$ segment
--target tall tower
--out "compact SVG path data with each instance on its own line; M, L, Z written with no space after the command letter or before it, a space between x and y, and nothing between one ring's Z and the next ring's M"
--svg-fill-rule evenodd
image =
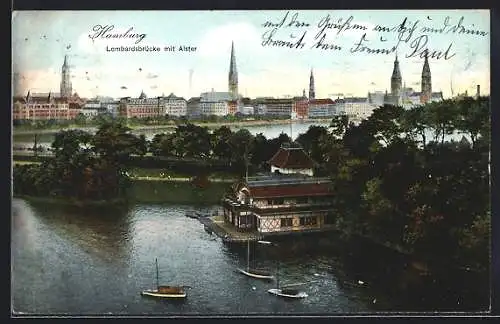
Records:
M391 94L395 100L399 101L401 94L402 82L401 71L400 73L399 62L396 54L396 58L395 58L393 71L391 79Z
M311 69L310 79L309 86L309 99L315 99L315 88L314 81L313 70Z
M238 99L238 75L234 50L234 42L232 42L231 51L230 65L228 79L228 89L231 94L233 100L234 99Z
M432 93L431 78L431 74L429 65L428 60L428 55L426 55L422 71L421 82L421 103L427 103L431 98Z
M67 98L71 97L72 93L72 85L70 79L70 68L67 59L67 55L65 55L64 60L64 62L62 66L62 77L60 87L60 93L61 97L66 98Z

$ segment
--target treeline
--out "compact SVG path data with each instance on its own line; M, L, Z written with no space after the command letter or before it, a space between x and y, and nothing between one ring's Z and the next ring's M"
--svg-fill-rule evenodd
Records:
M130 129L118 123L104 123L94 135L80 130L65 130L57 133L51 147L54 154L52 157L45 157L40 164L16 165L13 170L13 187L14 195L25 195L43 197L73 199L81 201L104 200L122 200L126 198L126 191L129 184L129 178L127 172L127 163L132 154L144 155L147 149L143 138L130 134Z
M384 106L376 109L370 117L356 126L350 123L346 117L339 117L333 120L329 133L312 127L303 137L307 139L309 153L319 161L323 161L322 168L333 179L335 195L334 201L341 226L348 231L376 239L381 242L400 247L417 255L432 256L437 261L464 264L484 270L489 266L490 208L489 158L490 146L490 118L489 97L475 99L469 98L459 101L446 100L407 110L392 106ZM445 136L458 132L468 136L468 141L445 141Z

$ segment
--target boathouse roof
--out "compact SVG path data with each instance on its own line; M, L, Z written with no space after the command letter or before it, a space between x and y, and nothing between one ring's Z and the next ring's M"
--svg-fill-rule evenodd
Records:
M252 178L249 178L246 182L241 182L235 189L238 191L247 188L253 198L270 198L297 197L320 196L331 195L331 180L328 178L319 178L301 175L283 175L271 174Z
M292 169L308 169L313 168L313 161L300 146L288 144L289 145L282 145L281 147L269 161L269 165L281 168Z

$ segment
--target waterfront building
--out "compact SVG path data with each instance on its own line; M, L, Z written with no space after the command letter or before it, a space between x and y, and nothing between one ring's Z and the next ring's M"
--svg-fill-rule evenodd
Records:
M172 92L170 95L161 98L161 103L163 107L163 112L161 112L165 115L174 116L178 117L187 115L187 102L184 98L175 96Z
M228 115L229 111L229 106L228 102L232 101L232 94L229 92L217 92L212 89L212 91L203 93L200 96L200 110L202 115L209 116L209 115L224 116Z
M294 100L293 105L293 110L297 119L307 119L309 116L309 99L305 98L303 98L296 100Z
M88 118L92 118L104 113L108 112L107 111L106 107L102 105L101 101L99 99L95 98L95 99L88 100L83 106L81 110L81 112L84 116Z
M314 118L329 117L334 115L336 110L335 111L335 106L334 101L328 98L326 99L315 99L309 100L308 105L308 117L310 118Z
M258 114L264 115L275 116L291 116L292 110L295 101L291 98L259 98L254 100L254 103L258 110Z
M228 114L230 115L234 115L239 111L238 106L239 108L239 104L238 100L232 100L228 101Z
M61 97L60 94L46 93L31 93L29 90L26 97L13 97L13 120L29 120L33 121L40 120L69 120L73 119L81 112L81 108L84 103L83 99L79 98L77 93L70 97Z
M163 102L161 97L152 98L148 98L144 92L142 91L139 97L135 98L125 97L120 99L119 114L120 116L128 118L156 118L163 115L164 111L164 107Z
M278 172L245 179L235 183L222 201L224 221L241 231L256 232L262 234L287 234L301 232L326 230L335 228L336 219L331 202L333 195L330 178L311 177L311 173L301 175L300 170L312 170L311 160L303 156L307 156L304 151L297 147L292 147L292 150L282 147L271 160L270 164L277 167ZM290 171L294 169L298 172L283 175L282 171Z
M191 97L187 102L187 116L192 117L197 117L201 115L200 102L201 97Z
M359 120L368 118L372 114L373 110L379 107L378 105L371 103L369 99L365 97L345 97L342 99L338 99L334 101L335 113L338 114L344 114L354 119L358 119Z

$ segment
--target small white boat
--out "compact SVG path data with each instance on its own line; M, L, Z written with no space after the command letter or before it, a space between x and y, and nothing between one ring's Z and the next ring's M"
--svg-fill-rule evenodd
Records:
M239 268L238 269L239 272L247 276L258 279L270 280L274 279L274 277L270 271L263 269L250 268L250 240L248 240L247 243L247 266L245 269ZM265 241L257 241L257 243L269 244Z
M282 297L291 298L304 298L308 297L308 294L302 291L296 289L282 288L273 288L268 290L269 293Z
M159 286L159 273L158 262L155 258L156 268L156 279L157 289L151 289L143 290L141 293L142 296L156 297L161 298L186 298L187 294L185 288L188 288L188 286Z
M306 283L297 283L284 285L280 285L280 269L279 264L280 266L279 260L277 260L276 277L276 287L268 290L268 293L281 297L299 299L308 297L308 294L306 292L296 289L290 288L288 287L297 286L308 284Z

